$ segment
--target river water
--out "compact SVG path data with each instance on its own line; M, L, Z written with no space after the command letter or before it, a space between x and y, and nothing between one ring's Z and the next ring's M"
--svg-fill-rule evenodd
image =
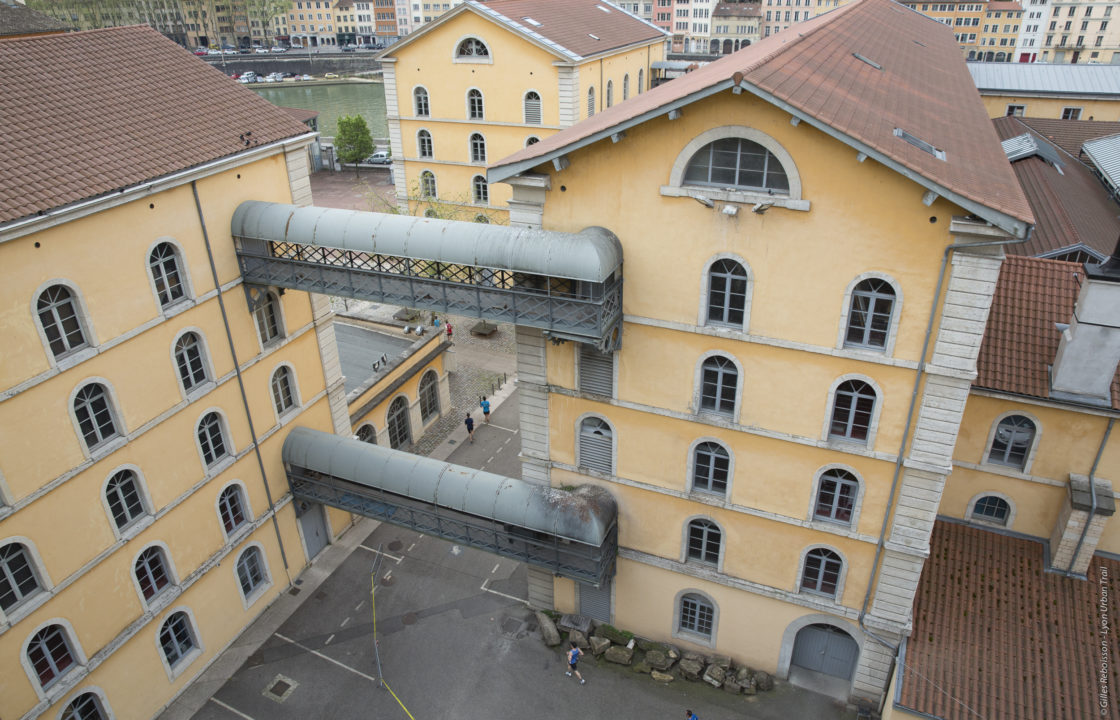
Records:
M278 106L301 108L319 112L318 127L322 137L334 137L337 131L337 121L340 116L359 114L365 119L373 138L388 138L388 132L383 83L353 82L329 83L318 81L313 84L256 84L249 86L263 97Z

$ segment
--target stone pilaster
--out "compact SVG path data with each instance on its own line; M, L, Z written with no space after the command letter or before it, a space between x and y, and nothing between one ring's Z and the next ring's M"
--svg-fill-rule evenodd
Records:
M522 476L526 481L544 484L550 484L549 456L549 421L546 360L547 350L545 338L539 329L517 326L516 331L516 345L521 437Z
M1094 507L1089 478L1083 475L1071 474L1066 496L1050 538L1050 565L1055 570L1085 575L1107 521L1115 512L1115 502L1111 482L1097 477L1094 483L1096 499Z

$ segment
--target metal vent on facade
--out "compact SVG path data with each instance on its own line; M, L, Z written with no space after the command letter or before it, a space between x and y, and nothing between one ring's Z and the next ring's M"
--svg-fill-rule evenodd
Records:
M581 343L579 361L579 391L613 397L613 379L614 357L613 353L602 353L593 347L586 344Z
M866 57L859 53L853 52L852 55L859 60L865 63L878 70L882 70L882 66L874 61Z

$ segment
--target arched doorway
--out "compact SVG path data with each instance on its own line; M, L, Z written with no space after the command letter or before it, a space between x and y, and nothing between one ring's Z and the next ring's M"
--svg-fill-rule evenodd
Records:
M802 628L797 632L790 662L791 676L798 669L848 681L852 678L858 660L859 650L857 642L845 631L835 626L821 623L815 623Z
M733 50L733 45L732 40L726 38L723 42L723 54L730 54Z

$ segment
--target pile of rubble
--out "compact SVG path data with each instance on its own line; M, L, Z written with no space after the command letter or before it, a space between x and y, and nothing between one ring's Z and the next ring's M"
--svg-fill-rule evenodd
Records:
M668 683L680 678L691 681L702 681L731 693L751 695L774 689L774 680L769 673L733 664L729 657L709 656L690 651L681 651L672 645L641 639L606 624L596 623L579 615L563 615L557 623L547 614L537 611L536 616L543 640L547 646L559 646L563 639L560 633L566 633L567 639L597 658L601 657L606 661L630 667L634 672L648 675L655 681Z

